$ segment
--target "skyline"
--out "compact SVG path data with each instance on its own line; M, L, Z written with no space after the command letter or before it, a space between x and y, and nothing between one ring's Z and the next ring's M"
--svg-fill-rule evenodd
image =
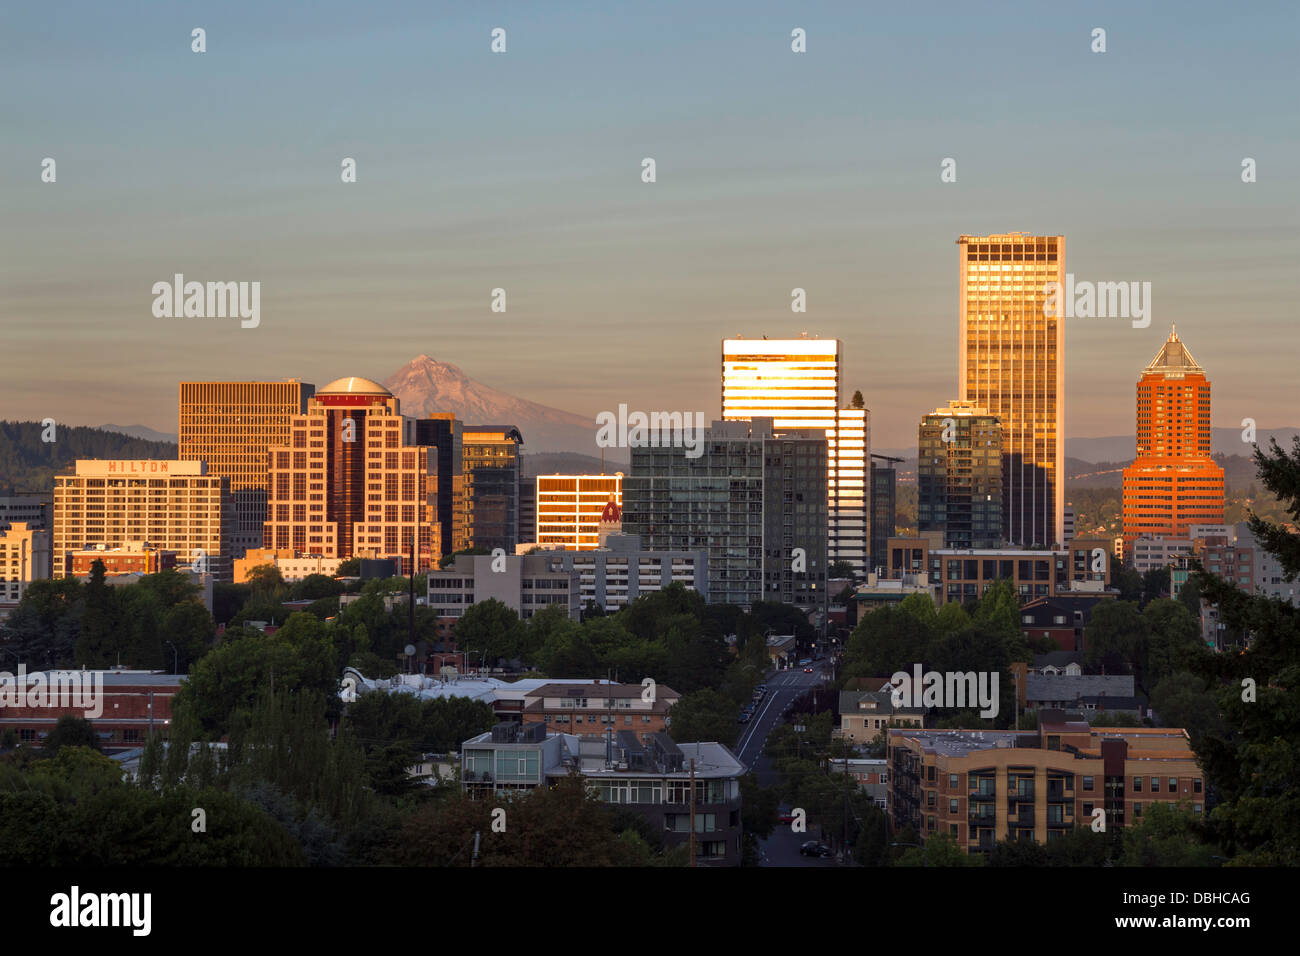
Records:
M174 432L171 393L177 381L382 378L422 352L453 363L492 387L589 417L612 407L684 406L715 416L716 343L726 337L813 333L844 342L844 389L863 391L880 448L911 445L920 415L957 395L957 236L1019 231L1068 237L1068 270L1083 280L1152 282L1152 324L1143 330L1106 318L1066 321L1066 436L1127 434L1140 370L1176 321L1216 379L1216 424L1295 425L1294 263L1298 257L1295 115L1287 47L1299 14L1287 6L1259 8L1248 24L1209 4L1188 5L1179 19L1104 3L1081 13L1019 3L993 32L977 12L951 5L929 20L829 3L792 11L775 4L616 10L569 6L574 18L508 3L486 11L396 5L364 24L344 4L163 12L99 9L81 2L52 12L9 11L1 70L14 122L0 150L0 203L9 226L0 239L0 311L5 320L4 417L96 425L107 419ZM198 281L260 281L261 323L153 317L151 287L178 272ZM989 64L1009 63L1035 83L978 82ZM1110 30L1106 54L1090 53L1087 33L1098 23ZM208 52L191 53L188 31L204 20ZM489 53L489 30L509 29L508 53ZM808 53L789 51L790 27L808 30ZM339 182L341 158L357 158L357 183ZM790 289L807 290L808 313L790 313ZM642 157L657 158L657 182L640 182ZM508 312L490 312L491 289L507 289ZM40 182L42 157L58 160L57 182ZM1240 182L1240 161L1258 160L1258 182ZM943 158L957 159L957 182L939 181Z

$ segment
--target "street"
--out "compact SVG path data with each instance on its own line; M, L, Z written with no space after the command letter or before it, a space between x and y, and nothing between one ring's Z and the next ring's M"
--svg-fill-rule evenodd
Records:
M820 661L813 666L817 669L811 674L804 673L802 666L775 673L766 681L768 692L751 720L743 726L736 751L742 762L754 770L762 787L776 786L778 776L762 753L767 737L782 720L785 708L806 691L825 680L828 672L823 673L822 666L828 662ZM819 838L816 833L794 833L788 823L779 823L768 839L758 841L763 866L794 866L817 867L837 865L834 859L804 856L798 852L802 843Z

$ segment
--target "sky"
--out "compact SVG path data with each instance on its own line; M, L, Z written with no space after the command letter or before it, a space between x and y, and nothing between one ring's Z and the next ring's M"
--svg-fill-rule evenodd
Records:
M844 341L844 398L864 392L876 447L914 447L919 416L956 396L958 235L1017 231L1067 236L1066 270L1085 280L1152 282L1152 324L1136 330L1126 318L1067 321L1067 436L1131 435L1136 381L1174 324L1213 382L1213 424L1234 426L1249 416L1263 429L1300 424L1296 289L1300 274L1300 141L1294 58L1300 4L658 2L654 3L324 2L223 2L6 4L0 22L0 419L144 425L175 433L178 380L299 378L320 385L347 374L381 379L423 352L505 392L588 416L616 408L718 412L721 338L813 334ZM178 273L193 281L260 281L260 325L242 329L237 318L155 318L152 285ZM807 313L791 313L791 289L806 289ZM356 183L341 182L343 158L356 159ZM791 52L792 29L806 30L806 53ZM206 53L191 52L193 28L206 30ZM956 160L956 182L940 182L943 159ZM1257 182L1242 183L1243 158L1255 159ZM506 30L506 53L490 51L495 27ZM490 310L494 288L506 289L506 312ZM44 158L56 160L56 182L41 182ZM642 183L643 158L655 159L656 182ZM1091 52L1096 27L1106 30L1106 52Z

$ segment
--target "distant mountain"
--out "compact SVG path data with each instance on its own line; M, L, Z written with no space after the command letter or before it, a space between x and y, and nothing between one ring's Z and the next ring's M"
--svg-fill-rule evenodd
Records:
M530 480L539 475L568 474L580 474L584 475L601 474L602 462L600 458L581 454L553 452L540 454L522 454L521 459L521 471L524 478ZM604 473L612 475L617 472L622 472L626 475L630 474L630 466L628 462L614 459L607 454L603 463ZM625 451L621 449L612 449L609 451Z
M1118 462L1131 463L1136 453L1136 437L1131 435L1088 438L1066 438L1066 455L1086 462ZM1254 453L1242 439L1243 429L1238 427L1213 427L1211 431L1212 453L1230 456ZM1256 439L1259 444L1266 447L1270 438L1275 438L1283 448L1289 450L1296 435L1300 434L1300 429L1292 427L1257 429Z
M123 434L135 438L155 442L178 444L178 434L164 433L142 425L132 425L124 426L113 424L106 424L96 427L101 430Z
M420 355L382 382L400 401L403 414L422 417L431 412L451 412L467 425L515 425L521 430L525 453L570 452L599 456L599 448L595 445L596 427L594 419L536 403L514 396L471 379L457 366Z
M1065 449L1067 458L1077 459L1081 464L1114 462L1131 463L1135 455L1136 436L1086 437L1066 438ZM1242 428L1217 427L1211 429L1212 453L1230 456L1252 453L1242 440ZM1283 448L1289 450L1295 437L1300 434L1300 428L1286 427L1271 429L1257 429L1256 439L1261 446L1266 446L1270 438L1276 438ZM873 453L909 459L915 459L916 447L898 449L872 448Z

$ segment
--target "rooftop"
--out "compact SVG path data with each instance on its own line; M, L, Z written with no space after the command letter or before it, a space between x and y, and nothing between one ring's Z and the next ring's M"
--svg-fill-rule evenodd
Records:
M316 391L316 396L327 395L339 395L344 394L381 396L390 397L392 393L387 388L369 379L358 377L344 377L329 383Z

